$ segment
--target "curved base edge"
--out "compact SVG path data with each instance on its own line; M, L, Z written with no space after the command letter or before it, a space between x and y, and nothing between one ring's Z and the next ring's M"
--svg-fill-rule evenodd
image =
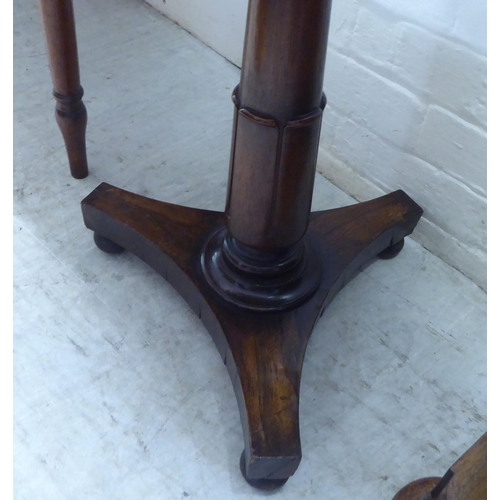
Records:
M224 214L174 205L133 194L106 184L100 184L82 203L85 225L98 235L96 242L101 249L109 252L108 242L112 243L111 250L125 248L151 266L178 291L201 319L212 337L227 368L237 397L247 454L242 459L242 474L250 485L262 489L275 489L283 485L299 466L301 455L299 424L299 393L303 360L311 332L326 306L341 288L378 255L411 233L422 213L422 209L401 190L374 200L347 207L312 213L307 237L322 263L323 272L319 287L307 301L288 311L263 312L244 309L227 301L208 284L201 267L201 253L208 239L225 224Z

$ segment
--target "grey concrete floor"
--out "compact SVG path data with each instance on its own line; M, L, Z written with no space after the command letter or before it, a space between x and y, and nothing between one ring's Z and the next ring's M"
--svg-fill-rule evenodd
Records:
M54 105L40 18L35 0L14 0L14 498L30 500L227 499L248 499L271 495L278 499L389 500L406 482L426 475L441 475L486 429L486 294L465 277L409 239L396 260L376 262L353 280L336 298L317 326L306 353L301 394L302 464L283 489L271 494L252 490L240 476L238 461L243 444L238 410L226 370L203 325L171 287L133 255L108 256L97 249L82 221L79 202L102 181L154 198L190 206L223 210L233 111L230 95L239 78L239 70L174 24L137 0L75 1L82 79L89 116L88 135L89 178L79 181L70 177L61 136L53 118ZM317 174L313 208L330 208L353 203L351 198Z

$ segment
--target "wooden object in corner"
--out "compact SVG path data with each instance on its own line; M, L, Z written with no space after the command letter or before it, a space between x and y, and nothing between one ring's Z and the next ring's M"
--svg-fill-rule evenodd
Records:
M464 455L455 462L442 478L435 477L420 479L409 484L396 495L393 500L486 500L487 496L487 434L485 433Z

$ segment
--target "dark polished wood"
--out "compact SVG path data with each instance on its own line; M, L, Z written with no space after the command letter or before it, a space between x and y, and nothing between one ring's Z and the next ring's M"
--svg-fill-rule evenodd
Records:
M371 201L342 208L312 213L306 237L322 264L323 273L320 285L310 299L292 310L271 313L255 311L235 306L216 293L207 283L202 271L202 251L210 237L225 227L225 214L184 207L149 199L102 183L81 203L86 226L97 234L134 253L170 282L199 316L212 336L230 375L237 398L244 432L246 477L251 479L284 480L294 473L301 459L299 427L299 390L303 359L309 337L316 322L337 292L380 253L412 232L423 211L404 192L398 191Z
M82 101L83 91L80 82L79 68L74 16L72 0L39 0L42 17L46 38L49 61L53 84L53 94L56 100L56 120L63 136L68 156L71 175L78 179L85 178L88 174L85 137L87 121L87 111Z
M326 101L322 90L331 4L331 0L320 0L313 2L290 0L271 2L264 0L251 0L249 4L240 83L233 96L236 107L227 207L229 233L242 244L260 251L277 252L298 242L306 232L311 202L322 114Z
M259 310L281 310L296 306L311 296L319 285L321 270L305 236L308 227L322 115L326 102L322 89L331 5L331 0L313 2L290 0L271 2L264 0L251 0L249 4L240 83L233 93L235 112L226 210L228 230L209 244L204 269L207 280L216 291L238 306Z
M487 496L487 435L486 433L455 462L442 478L436 477L419 479L407 485L392 500L486 500Z
M202 320L217 346L230 375L239 406L245 444L240 464L244 478L256 488L271 489L281 486L296 470L301 459L299 424L299 391L304 354L314 326L338 291L377 256L392 258L402 249L403 239L412 232L423 210L401 190L377 199L342 208L310 213L321 120L326 101L322 87L331 0L286 0L280 1L250 0L241 80L233 95L235 112L226 209L223 213L178 206L133 194L103 183L82 202L85 225L96 234L96 243L102 250L113 253L127 249L146 262L173 285Z

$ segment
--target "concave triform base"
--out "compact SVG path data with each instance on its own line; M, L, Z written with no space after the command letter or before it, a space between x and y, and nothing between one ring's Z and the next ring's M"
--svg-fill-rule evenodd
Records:
M402 247L403 238L412 232L422 214L422 209L401 190L374 200L347 207L311 213L306 240L322 263L323 272L319 287L307 300L292 309L276 312L262 312L249 310L230 303L208 285L201 268L202 250L211 236L225 225L225 217L223 213L184 207L149 199L103 183L81 202L85 224L97 235L96 242L102 250L116 253L121 247L135 254L171 283L202 320L217 346L231 378L238 402L245 441L244 456L241 461L245 479L254 486L268 489L280 486L295 472L301 459L299 424L299 390L303 360L308 340L315 324L338 291L378 255L387 258L394 257Z

